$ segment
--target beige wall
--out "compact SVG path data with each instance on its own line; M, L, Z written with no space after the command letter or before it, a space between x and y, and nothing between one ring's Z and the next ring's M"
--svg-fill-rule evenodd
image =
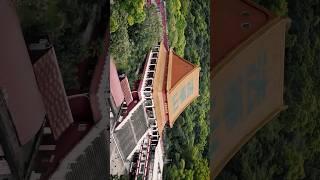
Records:
M186 76L176 84L174 88L169 91L167 95L168 102L169 118L169 123L172 128L173 124L177 118L192 101L199 96L199 76L200 68L198 67L194 69Z
M252 42L241 48L231 59L228 64L226 64L212 77L211 84L211 97L214 105L212 106L211 115L214 128L213 133L210 138L211 156L211 177L215 177L235 153L239 150L242 145L248 141L258 128L262 126L283 108L284 55L286 20L277 21L269 28L262 30L253 36L256 36Z

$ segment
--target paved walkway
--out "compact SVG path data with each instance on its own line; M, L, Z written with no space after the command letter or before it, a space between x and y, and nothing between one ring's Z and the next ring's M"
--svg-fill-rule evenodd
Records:
M115 144L114 140L110 135L110 174L113 175L124 175L126 172L124 164L121 158L118 150Z

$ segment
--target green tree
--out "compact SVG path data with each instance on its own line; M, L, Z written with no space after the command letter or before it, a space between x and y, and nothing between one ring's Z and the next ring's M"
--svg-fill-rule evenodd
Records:
M131 26L136 23L141 23L145 20L146 16L146 14L144 10L145 0L131 0L129 1L122 1L121 4L122 6L128 13L127 21L130 26Z
M131 51L131 46L130 42L127 28L124 26L120 26L118 30L115 32L111 34L110 42L110 46L109 50L116 63L119 67L119 69L121 69L125 68L128 63L128 59L130 55Z
M129 30L129 34L130 38L134 44L139 44L139 46L135 46L136 48L137 49L143 52L143 54L146 54L149 49L157 44L160 40L162 32L162 25L160 21L158 14L157 16L157 11L155 6L151 6L150 8L146 8L145 11L146 11L147 17L144 22L140 24L136 24L130 27Z

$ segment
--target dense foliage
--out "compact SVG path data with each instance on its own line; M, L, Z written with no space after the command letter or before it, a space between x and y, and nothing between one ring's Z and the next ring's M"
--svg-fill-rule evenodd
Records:
M184 58L201 67L200 80L200 97L188 107L180 116L175 123L173 129L166 129L165 142L167 157L170 161L165 167L165 179L195 179L204 180L209 179L209 169L207 153L208 148L207 143L209 131L209 121L208 112L210 107L209 102L209 62L210 64L209 49L210 44L209 41L209 1L185 0L172 0L167 1L167 11L169 14L168 20L169 26L169 36L170 46L173 46L179 55L183 55ZM181 40L182 44L177 43ZM170 25L173 21L176 23ZM175 35L170 36L170 33ZM183 53L179 51L183 50Z
M115 0L115 1L111 9L112 9L110 26L110 30L111 32L115 32L119 27L124 22L130 26L137 23L141 23L145 20L146 16L146 14L144 8L145 4L145 0L137 0L125 1L121 1ZM121 17L121 12L126 12L126 16L125 17Z
M18 13L20 18L23 31L26 39L33 39L38 37L36 36L48 34L54 46L61 70L66 89L75 88L79 86L77 79L77 65L84 59L96 55L91 52L98 52L92 48L98 48L100 53L102 46L102 41L98 40L92 44L89 41L92 33L88 30L96 28L100 22L98 21L105 21L105 8L106 3L104 1L92 0L85 1L77 0L18 0L17 5ZM97 41L101 42L97 45ZM101 40L103 35L102 34L100 38Z
M295 0L257 0L259 3L281 15L287 12L292 21L291 27L287 35L286 40L285 77L285 102L288 106L288 109L280 114L280 116L272 121L259 131L235 156L228 164L217 179L236 180L236 179L257 180L277 179L292 180L304 179L307 180L318 180L320 177L320 105L320 80L320 58L319 54L320 50L320 28L319 23L320 5L320 1L307 0L303 1Z
M160 41L162 32L162 27L156 7L153 5L150 7L144 7L142 12L146 15L142 22L139 20L134 23L130 23L126 20L130 15L130 11L127 9L129 5L124 1L115 1L111 8L111 18L110 22L111 32L111 39L110 52L117 65L118 70L127 74L130 82L132 82L138 78L136 73L142 63L145 59L144 58L148 51ZM132 11L136 12L141 11L138 9ZM132 5L131 9L136 7Z
M188 6L190 5L189 1L172 0L168 0L166 6L167 6L167 10L168 26L168 30L169 34L168 34L170 42L170 47L174 49L174 50L178 55L183 56L186 43L185 34L185 29L187 25L186 19L188 14Z

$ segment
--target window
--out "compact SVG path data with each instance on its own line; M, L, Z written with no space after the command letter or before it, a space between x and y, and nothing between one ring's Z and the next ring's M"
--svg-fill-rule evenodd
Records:
M153 71L154 69L155 71L155 65L150 65L149 68L149 70Z
M145 172L144 171L145 165L143 164L141 164L140 168L140 172L141 174Z
M153 53L152 56L152 58L157 58L158 56L158 54L157 53Z
M153 78L154 77L154 73L152 72L148 72L147 77L149 78Z
M152 50L155 52L159 52L159 49L160 48L156 47Z
M242 23L241 26L243 29L249 29L251 26L251 24L247 22L246 23Z
M143 94L147 97L150 97L151 95L151 93L150 92L146 92Z

